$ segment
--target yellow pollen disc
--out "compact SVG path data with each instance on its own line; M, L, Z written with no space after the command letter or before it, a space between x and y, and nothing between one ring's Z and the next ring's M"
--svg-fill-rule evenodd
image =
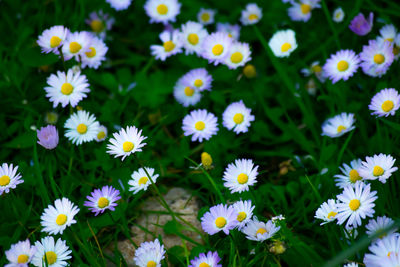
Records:
M205 126L205 123L203 121L199 121L195 123L195 129L200 131L204 130Z
M98 201L98 203L97 203L99 208L104 208L108 206L109 205L109 201L108 199L104 197L100 197Z
M74 88L73 87L70 83L63 83L61 87L61 93L65 95L70 95L73 91Z
M388 251L387 257L390 257L392 253L391 250L389 253Z
M228 33L228 36L232 38L233 37L231 33Z
M195 90L188 86L186 88L185 86L184 92L186 96L193 96L193 95L195 91Z
M10 177L6 175L4 175L0 177L0 186L7 186L10 182Z
M47 262L48 265L50 265L54 264L57 260L57 255L56 253L52 251L49 251L45 253L45 257L44 255L43 258L44 262Z
M139 185L143 185L147 183L149 179L147 178L149 177L144 176L140 178L138 182Z
M94 47L90 47L90 51L89 52L85 52L86 56L89 58L94 58L92 57L96 56L96 49Z
M358 210L358 209L360 206L360 201L358 199L354 199L349 202L349 206L352 211L354 211Z
M373 175L376 176L380 176L384 174L384 169L382 167L378 166L374 166L373 171Z
M233 118L233 121L237 124L241 124L243 122L244 118L243 114L239 113L236 113Z
M203 166L206 167L206 168L211 166L212 164L212 158L210 154L206 152L203 152L201 155L201 161Z
M254 65L249 64L247 65L243 68L243 74L248 78L252 78L256 77L256 70L254 66Z
M102 131L97 134L97 138L100 140L105 138L106 135L104 131Z
M337 69L342 72L347 70L349 67L349 65L347 61L343 60L339 61L337 65Z
M70 52L75 54L75 53L79 52L82 47L79 43L75 42L71 42L69 46L70 50Z
M80 134L85 134L87 131L87 126L84 124L82 123L78 125L77 128L77 132Z
M210 20L210 14L205 12L206 13L202 13L201 18L202 21L207 22Z
M67 220L67 216L64 214L59 214L56 219L56 221L57 225L61 225L60 226L65 224Z
M240 63L243 59L243 54L239 52L236 52L232 54L230 58L231 62L235 64L236 64Z
M341 125L340 124L337 128L337 133L341 133L342 131L347 129L345 126Z
M103 31L104 29L104 25L102 21L100 20L92 20L90 23L91 28L93 32L99 33Z
M358 171L354 169L352 169L349 173L349 179L352 183L356 183L355 182L362 179L359 175Z
M166 43L165 41L163 45L165 52L169 52L173 50L175 48L175 44L171 41L167 41Z
M248 175L244 173L240 173L237 178L237 180L239 184L243 184L247 183L248 179Z
M322 67L318 65L314 65L312 68L312 71L315 73L320 73L322 71Z
M216 56L218 56L222 54L224 50L224 47L220 44L216 44L212 49L212 53Z
M387 38L383 40L386 41L393 42L394 40L394 38Z
M258 19L258 16L255 14L250 14L248 17L249 20L252 21Z
M218 217L215 221L215 225L219 228L223 228L226 224L227 223L226 219L222 217Z
M18 256L17 261L19 264L26 263L28 262L29 258L29 256L25 254L22 254Z
M383 102L382 106L381 106L383 111L385 112L389 112L390 111L394 108L394 104L393 101L389 100L387 100Z
M332 211L328 213L327 218L329 219L334 218L337 214L337 212Z
M307 4L302 4L301 7L301 12L304 14L308 14L311 10L311 6Z
M281 47L281 52L287 52L290 48L291 50L292 45L291 47L291 44L286 42L287 43L284 43Z
M164 15L168 13L168 8L165 4L161 4L157 6L157 11L160 15Z
M134 145L133 143L129 141L125 141L123 144L123 151L125 152L129 152L133 150L134 149Z
M60 44L62 40L57 36L53 36L52 38L51 36L50 43L50 47L53 48L58 47Z
M155 261L149 260L151 261L148 261L146 266L149 267L156 267L157 265Z
M210 265L204 262L203 262L199 264L199 267L210 267Z
M246 219L247 215L245 212L239 212L237 218L238 221L241 222L245 219Z
M194 85L197 87L201 87L203 85L203 81L201 79L197 79L194 81Z
M192 33L188 35L187 39L190 44L194 45L198 44L199 40L199 38L197 34L193 33Z
M374 59L373 59L376 64L382 64L385 60L385 59L384 55L380 54L376 54L374 57Z
M256 235L261 234L262 235L268 231L264 228L259 228L256 233Z

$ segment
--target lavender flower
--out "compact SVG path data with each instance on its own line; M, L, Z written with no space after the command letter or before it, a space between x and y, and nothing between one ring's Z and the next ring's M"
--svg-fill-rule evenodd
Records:
M114 203L121 198L119 194L120 194L119 190L117 190L111 186L103 186L102 189L95 189L91 194L91 196L87 196L88 201L84 201L84 206L87 206L95 215L96 216L100 213L102 213L107 209L114 211L117 204L118 203Z
M358 35L363 36L367 34L371 31L373 24L373 14L372 11L369 15L368 22L367 20L362 13L359 14L355 17L353 19L350 23L349 27L354 33Z
M59 137L58 132L55 126L51 125L48 125L48 126L40 128L40 130L37 130L37 135L38 139L37 143L44 147L45 148L50 150L55 148L56 147L57 147L59 141Z

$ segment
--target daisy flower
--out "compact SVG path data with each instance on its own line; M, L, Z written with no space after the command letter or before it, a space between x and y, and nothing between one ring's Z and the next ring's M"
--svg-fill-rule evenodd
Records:
M81 67L83 68L87 67L97 69L106 58L105 57L106 52L107 54L108 48L105 44L102 39L92 36L92 41L89 47L89 51L84 53L82 56L82 63Z
M341 80L347 81L351 77L352 77L357 70L359 66L360 60L358 55L354 51L350 50L340 50L329 58L323 67L323 70L326 75L331 80L333 84Z
M126 129L122 129L118 132L113 134L113 138L110 139L110 144L107 145L108 153L111 155L116 155L113 157L122 157L122 161L128 156L136 152L142 152L142 147L146 145L146 143L142 143L147 137L141 135L142 130L138 130L135 126L128 126Z
M369 15L368 20L366 19L362 13L360 13L355 17L353 19L350 23L349 25L349 29L353 31L354 33L358 35L363 36L367 34L372 30L373 22L373 14L372 11Z
M28 267L29 263L31 262L32 258L36 251L36 250L35 246L31 246L29 241L28 239L24 241L19 241L18 243L14 244L12 244L10 249L6 251L5 252L6 258L10 262L3 267Z
M213 63L216 65L223 62L228 55L229 55L229 51L232 44L232 38L230 38L228 34L220 32L216 32L209 35L204 39L202 46L202 56L209 61L210 64Z
M380 32L380 36L376 39L379 41L387 41L390 43L392 43L395 39L397 34L397 30L395 26L392 24L388 25L386 25L381 28L379 32Z
M96 189L90 194L92 195L85 197L89 200L84 202L84 206L90 207L89 208L89 210L93 212L96 217L99 213L103 213L103 212L108 209L114 211L117 205L116 201L120 199L120 192L111 186L104 186L100 189Z
M234 25L227 23L217 23L216 26L217 32L222 32L228 34L228 36L234 39L235 40L239 40L240 34L240 26L236 24Z
M197 104L200 100L201 98L201 94L199 90L195 90L193 87L187 86L183 84L182 79L179 79L174 88L173 94L176 100L185 107L186 107Z
M58 199L54 201L54 206L50 205L46 208L41 216L41 224L43 228L41 232L47 232L47 233L55 235L59 233L62 234L65 229L72 224L76 223L76 220L74 220L74 216L79 212L79 208L72 203L69 199L63 197L62 199Z
M398 93L398 91L392 88L387 88L389 89L384 89L379 92L373 97L369 106L369 109L374 112L372 112L371 115L376 115L377 117L390 116L388 115L394 116L396 111L399 109L400 105L400 96Z
M190 261L190 263L189 267L222 267L222 265L221 264L217 264L221 261L221 258L219 257L217 252L212 252L210 251L206 253L208 254L202 253L200 253L199 256Z
M370 253L365 253L363 261L366 266L386 267L391 265L382 265L384 260L393 255L399 254L400 248L400 235L396 234L391 235L386 237L382 239L378 239L377 241L372 243L368 248Z
M77 106L77 105L82 99L87 97L87 95L90 91L88 81L85 75L81 74L80 72L74 73L72 69L69 69L67 73L59 71L57 71L57 75L52 74L47 80L48 86L43 89L46 91L46 96L53 104L53 108L57 107L60 103L62 107L66 107L69 103L73 107Z
M318 208L314 217L324 221L319 225L323 225L333 221L336 219L336 215L338 214L336 205L336 201L333 199L328 199L326 202L322 203L320 207Z
M342 266L344 267L359 267L358 263L352 262L353 263L349 263Z
M108 132L106 127L102 125L100 125L98 129L97 135L95 139L98 142L104 141L106 139Z
M106 33L107 30L111 30L112 27L115 21L116 20L108 15L110 14L105 13L101 10L97 11L94 11L89 14L89 18L84 21L90 26L90 27L92 31L93 32L102 39L105 39Z
M246 43L234 42L231 46L231 47L227 56L224 62L229 68L230 69L235 69L239 67L244 66L247 62L251 60L251 53L249 45Z
M138 193L141 189L142 190L146 191L151 182L146 172L150 175L151 180L155 183L159 175L154 173L154 169L149 167L145 167L145 170L144 168L140 168L132 173L131 178L128 183L131 187L130 186L129 191L133 191L134 194Z
M319 61L314 61L309 68L305 68L301 69L301 73L306 77L308 77L312 75L313 74L317 77L319 81L323 83L324 82L326 78L325 76L322 68Z
M199 92L206 90L211 90L211 84L213 80L211 75L209 74L205 68L198 68L190 71L183 76L181 82L185 85L189 86Z
M166 61L164 60L168 57L182 52L182 45L179 30L175 30L171 32L170 31L166 31L162 32L159 36L160 40L164 43L161 45L151 45L150 47L151 51L151 55L155 56L156 59L160 59L162 61Z
M275 33L272 37L269 42L269 46L272 51L276 57L289 57L289 56L297 47L296 39L295 38L295 33L293 30L287 29L289 30L282 30Z
M250 240L263 242L264 241L271 238L276 233L280 230L280 226L275 226L275 224L270 220L266 222L268 223L261 222L256 218L252 219L254 220L250 220L242 230L242 231L246 236L246 238Z
M25 181L20 178L22 177L20 173L17 173L18 167L18 166L13 167L13 164L11 164L3 163L0 167L0 196L4 193L9 193L10 189L15 189L17 185L22 183Z
M83 31L79 32L69 33L62 47L62 51L64 56L64 59L67 60L72 59L70 58L75 57L76 61L80 61L80 57L84 57L84 53L92 51L88 48L92 45L91 44L93 37L89 32Z
M130 5L132 1L133 0L106 0L106 2L110 4L112 8L116 9L115 10L119 11L127 9Z
M381 265L379 266L391 267L395 267L400 266L400 255L397 251L396 253L389 253L387 257L383 258L382 257L382 262L380 262Z
M389 227L390 228L394 225L394 221L392 219L385 216L381 216L383 217L378 217L375 219L371 219L366 226L366 234L371 237L373 235L377 233L381 233L380 234L379 238L381 239L387 236L391 235L397 231L397 228L387 231Z
M133 259L136 265L140 267L161 267L161 261L165 258L164 256L165 252L164 245L161 245L158 239L153 240L155 241L141 243L140 247L136 249L134 259Z
M201 8L197 15L197 18L200 23L204 25L208 25L214 23L214 19L216 12L215 10L211 9L209 9Z
M199 55L200 55L202 47L202 44L204 39L208 34L207 30L205 29L204 28L202 24L195 22L189 21L184 24L182 24L181 29L181 41L185 49L185 53L186 55L195 53Z
M393 49L392 51L394 55L394 59L397 60L399 59L400 55L400 33L398 34L397 34L395 39L393 43Z
M224 172L223 179L225 181L224 186L230 189L231 193L247 191L249 190L249 186L253 186L258 181L256 180L258 173L258 165L254 165L253 161L250 159L237 159L234 163L230 163L227 167Z
M355 121L354 117L354 114L350 113L342 113L338 115L337 115L332 118L327 119L322 125L322 135L325 136L330 136L328 137L334 138L339 137L352 130L356 127L353 125Z
M191 141L198 141L202 143L203 139L208 140L214 135L218 132L218 128L217 119L214 114L208 112L204 109L200 110L194 110L189 114L184 117L183 121L182 130L184 131L184 135L187 136L192 135Z
M244 10L241 11L241 16L240 20L243 25L250 25L258 23L262 17L262 10L257 4L253 3L249 3Z
M362 180L362 178L359 174L358 169L362 166L362 162L361 159L355 159L350 162L350 166L345 163L344 162L343 167L339 167L339 168L342 173L343 174L340 174L334 175L336 184L339 188L344 188L349 185L354 185L357 181Z
M394 59L393 49L391 43L386 41L382 43L380 43L374 40L370 40L368 46L363 46L363 51L360 53L361 65L363 72L368 75L374 77L380 77L385 74L392 63Z
M343 193L337 196L337 198L340 202L337 203L337 224L343 224L347 220L346 226L350 226L357 227L362 225L361 220L367 217L372 217L375 211L374 210L375 205L374 202L378 197L376 196L377 192L375 191L371 191L370 184L365 184L358 180L354 186L350 185L344 188Z
M235 202L233 205L233 207L238 215L237 214L237 219L238 223L236 227L240 230L246 225L246 223L250 221L253 215L253 211L255 207L254 205L253 207L251 200L243 201L242 200Z
M220 204L210 208L210 211L206 212L201 219L201 225L203 230L210 235L214 235L220 231L223 231L227 236L229 233L229 231L235 228L238 222L236 218L237 218L238 214L232 206L228 206L225 204Z
M46 127L41 127L40 130L37 130L37 135L38 139L37 143L39 144L45 148L50 150L55 148L56 147L57 147L59 141L59 137L58 132L55 126L51 125L47 125Z
M35 244L36 252L34 255L31 263L38 267L46 266L53 267L58 267L69 266L66 260L71 259L71 251L64 240L59 239L55 242L54 238L52 236L48 236L41 239L41 241L36 241Z
M44 30L42 34L38 37L37 44L41 47L42 53L48 53L52 52L56 54L60 54L59 53L58 49L63 46L64 42L67 37L69 33L69 30L63 26L58 25L60 26L54 26L49 29Z
M362 162L362 166L358 170L361 177L362 177L366 180L374 180L379 179L380 182L385 183L388 178L392 175L392 173L398 170L398 168L393 166L396 160L390 155L381 154L370 157L366 157L366 161Z
M345 14L342 8L340 7L339 7L335 9L333 13L332 20L337 23L339 23L343 21Z
M144 6L146 13L150 18L150 23L162 23L166 25L170 22L175 22L176 20L176 16L180 13L180 9L181 5L177 0L147 0Z
M223 118L223 125L229 130L233 130L236 134L243 133L247 132L251 122L255 120L255 119L254 115L251 115L251 109L247 108L244 104L242 100L238 101L240 102L235 102L230 104L225 110L222 116Z
M300 3L292 2L292 6L288 9L288 14L292 21L300 21L307 22L311 17L311 13L312 9L316 8L320 8L319 4L320 0L300 0Z
M74 144L79 145L85 142L89 142L95 139L97 135L99 128L100 124L96 120L95 116L87 112L82 110L78 110L77 112L71 115L69 119L65 123L63 128L66 128L65 136Z

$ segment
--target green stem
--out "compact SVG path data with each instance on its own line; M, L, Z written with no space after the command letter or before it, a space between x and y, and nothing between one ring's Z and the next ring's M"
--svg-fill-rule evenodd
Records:
M49 198L47 190L45 186L44 179L41 172L38 158L37 151L37 145L35 141L34 147L34 151L33 156L35 171L39 181L39 185L40 187L43 205L43 206L47 206L50 202L50 198Z
M66 69L64 56L62 52L62 47L61 45L58 49L62 62L64 71L66 74L67 70Z

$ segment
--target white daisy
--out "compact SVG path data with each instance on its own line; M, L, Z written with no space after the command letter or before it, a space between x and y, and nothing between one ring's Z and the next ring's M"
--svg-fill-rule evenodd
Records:
M200 110L194 110L189 114L184 117L183 121L182 130L184 131L184 135L187 136L192 135L191 141L198 141L202 143L203 139L208 140L214 135L218 132L218 126L217 119L214 114L208 112L204 109Z
M31 261L34 254L35 254L36 250L35 246L30 246L30 242L28 239L24 241L19 241L18 243L14 244L12 244L10 249L6 251L5 252L6 258L10 262L3 267L28 267L28 265Z
M141 135L143 130L139 130L134 126L129 126L125 129L121 129L119 132L114 133L112 138L108 141L111 143L107 145L107 153L111 155L116 155L113 157L122 157L122 161L128 156L136 152L142 152L142 147L146 145L146 143L142 143L147 137Z
M244 104L242 100L238 101L240 102L235 102L230 104L225 110L222 116L223 118L223 125L229 130L233 130L236 134L243 133L247 132L251 122L255 120L255 119L254 115L251 115L251 109L247 108Z
M80 72L74 73L72 69L69 69L67 73L59 71L57 71L57 75L52 74L47 80L47 84L50 86L45 87L46 95L53 104L53 108L57 107L60 103L62 107L66 107L69 103L73 107L77 106L77 105L82 99L87 97L87 95L90 91L88 81L85 75L81 74Z
M102 39L92 36L92 41L89 47L90 52L85 52L82 56L82 63L81 67L83 68L87 67L97 69L106 58L105 57L106 52L107 54L108 48L105 44Z
M127 9L130 5L132 1L133 0L106 0L106 2L110 4L112 8L116 9L115 10L119 11Z
M79 208L72 203L69 199L63 197L62 199L58 199L54 201L54 206L50 205L45 209L41 216L41 224L43 228L41 232L47 232L47 233L55 235L59 233L62 234L64 230L72 224L76 223L76 220L74 220L74 216L79 212Z
M336 220L336 215L338 214L336 205L336 201L333 199L328 199L326 202L322 203L320 207L318 208L314 217L324 221L319 225L323 225L325 224L333 221Z
M105 39L106 35L106 31L112 30L111 29L115 21L115 19L108 14L102 12L104 11L100 10L98 11L94 11L89 14L89 18L84 21L90 26L90 27L93 33L94 33L102 39Z
M98 129L98 132L95 139L98 142L100 142L105 140L107 136L108 132L106 127L102 125L100 125Z
M237 219L238 223L236 227L240 230L246 225L246 223L250 221L253 215L253 211L255 207L254 205L253 207L251 200L243 201L242 200L235 202L233 205L233 207L236 211L238 215L237 214Z
M56 54L60 54L59 53L58 49L62 46L69 33L69 30L63 26L54 26L49 29L44 30L42 34L38 37L37 43L41 48L43 53L48 53L52 52Z
M307 22L311 17L311 13L312 9L316 8L320 8L319 4L320 0L300 0L299 3L293 2L291 7L288 10L288 14L290 18L294 21L300 21Z
M182 24L181 29L181 41L185 49L185 53L186 55L195 53L199 55L200 55L202 47L202 44L205 38L208 34L207 30L205 29L204 28L202 24L195 22L189 21L184 24Z
M218 205L211 207L209 211L204 214L201 219L201 225L203 230L210 235L213 235L221 231L228 235L230 230L234 229L238 223L237 218L238 215L236 211L232 206L224 204L218 204Z
M385 183L388 178L392 175L392 173L398 170L398 168L393 166L396 160L390 155L381 154L370 157L366 157L366 161L362 162L362 166L358 170L361 177L362 177L366 180L374 180L379 179L380 182Z
M87 112L82 110L78 110L77 112L71 115L69 119L65 122L64 127L66 129L65 136L74 144L79 145L85 142L89 142L95 139L98 133L99 128L100 124L96 120L95 116Z
M397 33L397 29L393 24L389 24L382 27L379 32L380 32L380 36L377 38L379 42L380 41L387 41L391 43L395 40Z
M161 245L158 239L153 240L155 241L141 243L140 247L135 251L135 255L134 259L133 259L136 265L140 267L161 267L161 261L162 259L163 261L165 252L164 245Z
M183 85L189 86L199 92L206 90L211 90L211 84L213 80L211 75L209 74L205 68L198 68L190 71L183 76L181 80Z
M351 77L352 77L357 70L359 66L360 60L359 56L352 50L340 50L329 58L323 67L323 70L327 77L331 79L333 84L341 80L347 81Z
M396 111L399 109L400 105L400 96L398 93L398 91L392 88L386 88L388 89L384 89L379 92L373 97L369 106L369 109L374 112L372 112L371 115L375 115L378 117L386 116L384 117L390 116L388 115L394 116Z
M144 6L146 13L150 18L150 23L160 23L167 24L170 22L175 22L176 20L176 16L180 13L180 9L181 5L177 0L147 0Z
M201 8L197 15L197 18L200 23L204 25L208 25L214 23L214 19L216 12L215 10L211 9L207 9Z
M308 77L313 74L317 77L320 82L323 83L326 79L322 68L319 61L314 61L309 68L305 68L301 69L302 74L306 77Z
M365 184L358 180L354 186L348 185L350 186L345 187L343 193L337 196L337 198L340 202L337 203L337 224L343 224L347 220L346 226L350 226L357 227L362 225L361 220L367 217L372 217L375 211L374 210L375 205L374 202L378 197L376 196L377 192L375 191L371 191L370 184Z
M249 25L258 23L262 17L262 10L257 4L253 3L249 3L244 10L241 11L241 16L240 20L243 25Z
M394 255L399 255L400 249L400 235L395 233L382 239L378 239L377 241L372 243L368 248L370 253L365 253L363 261L366 266L377 267L388 267L391 265L383 265L385 259Z
M393 43L393 50L392 50L394 55L394 59L397 60L399 59L400 55L400 33L398 34L397 34L395 39Z
M183 84L182 79L181 80L180 78L174 87L174 91L173 93L176 100L185 107L189 107L188 106L197 104L200 100L201 98L201 94L199 90L195 90L193 87L187 86Z
M371 219L366 226L366 234L371 237L373 235L377 233L380 233L379 238L381 239L394 233L397 231L397 228L386 231L394 225L394 220L385 216L381 216L383 217L378 217L375 219Z
M161 45L150 45L151 53L156 59L160 59L161 61L165 61L166 58L172 55L183 52L182 51L182 44L179 31L177 30L172 31L174 32L167 31L163 31L159 36L159 37L163 44Z
M297 45L295 37L295 33L293 30L287 29L289 30L282 30L275 33L272 37L269 42L269 46L276 57L288 57L297 47Z
M342 113L326 120L322 125L322 135L324 136L328 136L332 138L334 138L339 137L352 130L356 127L353 125L355 121L354 116L354 114L350 113Z
M155 183L159 175L154 173L154 169L149 167L145 167L145 169L143 168L138 169L138 170L133 172L131 176L132 180L131 178L128 183L131 187L130 186L129 191L134 191L133 193L135 194L142 190L146 191L151 182L146 172L150 175L151 180Z
M370 76L375 77L380 77L385 74L391 65L394 59L393 48L393 44L386 41L380 43L374 40L370 40L368 44L363 46L363 50L359 55L361 62L362 60L361 66L364 73Z
M340 174L334 175L336 184L339 188L344 188L349 185L354 185L357 181L362 180L362 177L359 175L358 170L362 165L362 163L361 159L355 159L350 162L350 166L345 163L344 162L343 167L339 167L339 168L342 173L343 174Z
M80 61L83 56L84 53L92 51L89 48L91 44L93 36L91 33L84 31L80 32L77 32L69 33L62 47L62 51L64 56L64 59L67 60L72 59L70 58L75 57L76 61Z
M233 25L228 23L217 23L216 26L217 32L222 32L228 34L228 36L234 39L235 40L239 40L240 34L240 26L237 24Z
M337 23L339 23L343 21L345 14L342 8L340 7L339 7L335 9L333 13L332 20Z
M13 164L11 164L3 163L0 167L0 196L4 193L9 193L10 189L15 189L17 185L22 183L25 181L20 178L22 177L20 173L17 173L18 167L18 166L13 167Z
M71 259L71 251L64 240L58 239L56 243L52 236L48 236L41 239L41 241L36 241L35 244L36 252L34 255L31 263L36 266L39 267L47 266L52 267L61 267L68 266L66 260Z
M251 53L250 49L249 44L245 43L235 42L231 45L231 47L227 56L224 62L229 68L230 69L235 69L239 67L244 66L247 62L251 60Z
M237 159L234 163L230 163L227 167L224 172L223 179L225 181L224 186L230 189L231 193L238 192L240 193L244 191L248 191L250 186L254 185L258 181L256 180L258 173L258 165L254 165L253 161L250 159Z
M246 238L250 240L263 242L264 241L271 238L276 233L280 230L280 226L275 226L275 224L270 220L266 222L268 223L260 222L255 216L254 219L249 221L246 225L241 231L246 235Z
M229 51L232 44L232 38L230 38L228 34L221 32L217 32L209 35L204 39L202 46L202 56L209 61L210 64L213 63L216 65L223 62L228 55L229 55Z

